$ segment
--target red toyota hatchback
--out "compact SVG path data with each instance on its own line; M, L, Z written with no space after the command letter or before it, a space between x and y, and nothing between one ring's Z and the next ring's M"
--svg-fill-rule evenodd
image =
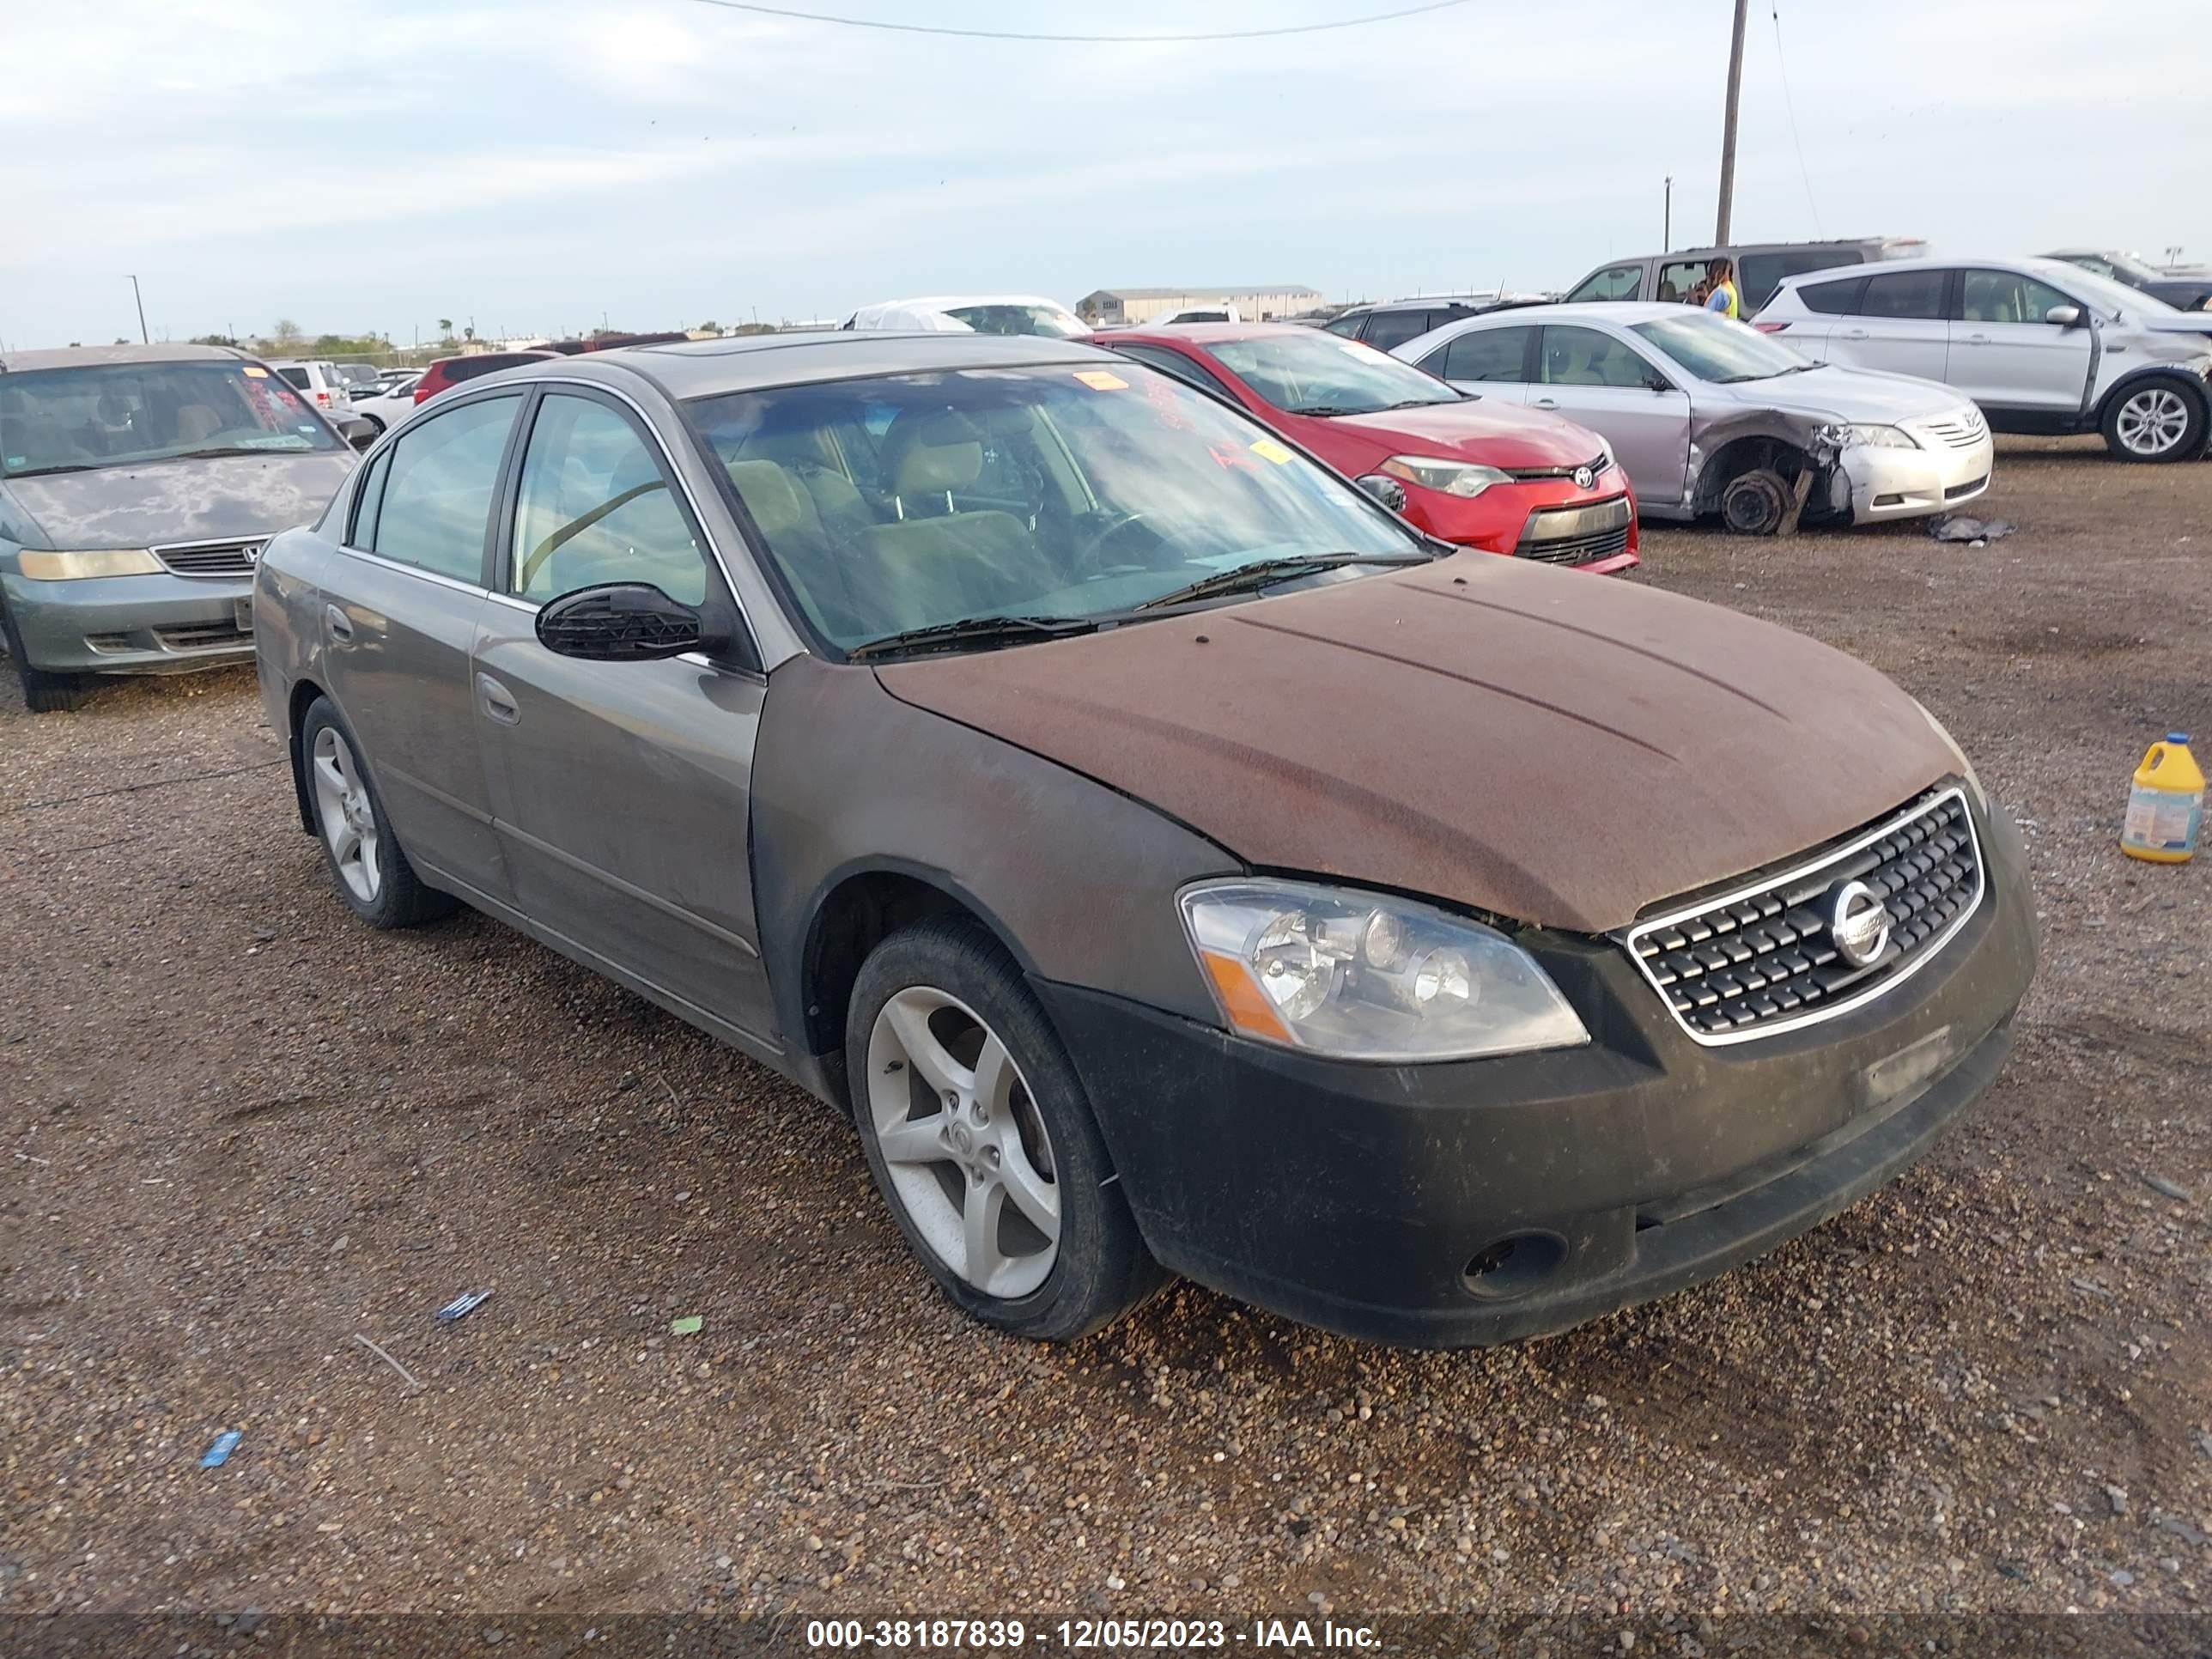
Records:
M1609 574L1638 565L1638 530L1632 491L1605 441L1584 428L1519 404L1469 395L1372 348L1299 325L1223 324L1111 331L1094 336L1095 343L1170 374L1238 405L1355 482L1430 535L1455 544Z

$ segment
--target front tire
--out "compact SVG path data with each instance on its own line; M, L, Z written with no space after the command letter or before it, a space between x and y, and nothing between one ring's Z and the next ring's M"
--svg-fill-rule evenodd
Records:
M349 731L328 698L316 697L301 726L301 749L312 814L339 894L354 913L377 929L408 927L451 913L457 901L422 884L403 851Z
M3 609L0 609L0 634L19 679L27 707L32 714L73 712L82 707L90 692L89 676L44 672L31 665L20 631Z
M2167 463L2195 457L2206 452L2208 422L2207 401L2203 394L2180 380L2159 375L2110 398L2100 425L2110 453L2121 460L2149 463Z
M866 1159L905 1240L945 1295L971 1317L1012 1334L1042 1340L1071 1341L1114 1322L1166 1282L1139 1237L1075 1068L1010 956L975 924L931 920L878 944L859 973L848 1014L848 1070Z
M1722 490L1718 506L1724 530L1732 534L1768 537L1779 533L1792 502L1790 489L1778 472L1765 468L1753 468L1730 479Z

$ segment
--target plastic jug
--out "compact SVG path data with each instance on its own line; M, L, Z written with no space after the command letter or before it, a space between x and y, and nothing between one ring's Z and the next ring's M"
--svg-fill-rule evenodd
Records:
M2179 863L2193 857L2203 817L2204 779L2189 749L2187 732L2170 732L2163 741L2152 744L2133 777L2121 842L2122 850L2130 856L2150 861Z

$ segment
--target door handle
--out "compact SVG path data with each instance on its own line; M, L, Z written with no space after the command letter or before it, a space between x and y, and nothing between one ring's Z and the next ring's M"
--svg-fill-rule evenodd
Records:
M1531 406L1540 409L1553 410L1558 407L1555 398L1544 398L1534 400Z
M477 680L481 708L489 717L501 723L511 726L519 724L520 710L512 696L502 684L487 674L478 673Z
M1972 345L1979 345L1990 343L1990 337L1982 333L1975 333L1966 337L1966 343Z
M341 646L349 644L353 638L354 630L352 623L340 607L333 604L326 604L324 612L326 629L332 642Z
M1844 331L1842 337L1848 340L1863 340L1869 337L1869 331L1863 329L1851 329Z

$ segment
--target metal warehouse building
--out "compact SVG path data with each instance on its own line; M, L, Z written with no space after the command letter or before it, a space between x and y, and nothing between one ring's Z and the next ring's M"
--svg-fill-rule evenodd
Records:
M1140 325L1174 311L1205 306L1234 306L1248 321L1286 317L1312 309L1323 299L1318 291L1304 285L1284 284L1184 289L1165 288L1126 288L1097 289L1078 302L1077 310L1085 319L1102 325Z

